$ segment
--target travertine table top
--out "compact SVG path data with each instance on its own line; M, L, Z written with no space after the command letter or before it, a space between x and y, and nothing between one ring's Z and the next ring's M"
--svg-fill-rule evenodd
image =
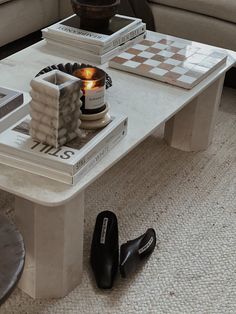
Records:
M111 110L120 113L127 114L129 120L128 133L126 137L79 182L73 186L67 185L22 171L0 164L0 188L14 194L37 203L47 206L56 206L64 203L81 191L102 174L148 136L159 126L171 117L223 74L235 64L236 57L236 53L226 50L222 50L228 54L227 62L191 90L187 90L150 79L108 68L107 64L102 66L112 78L113 82L113 86L107 91L108 100L111 106ZM6 87L21 90L27 92L30 90L30 81L40 70L46 66L54 64L70 62L82 62L89 63L84 60L76 58L73 54L66 50L53 51L44 40L7 58L0 61L0 85ZM148 31L148 37L151 38L156 34ZM166 36L166 39L171 39L171 36Z

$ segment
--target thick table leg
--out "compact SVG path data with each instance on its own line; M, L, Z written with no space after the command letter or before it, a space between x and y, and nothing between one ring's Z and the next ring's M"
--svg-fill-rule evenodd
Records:
M64 205L55 207L48 207L39 205L18 197L17 196L15 201L16 215L16 223L23 236L26 249L26 261L24 271L21 279L19 283L19 288L34 298L56 298L65 296L80 283L82 276L83 242L84 208L84 192L81 192L78 196Z
M173 147L185 151L197 151L206 149L208 147L212 140L215 123L216 118L221 97L224 79L224 76L222 76L188 104L181 110L177 113L169 120L165 123L165 132L164 136L168 144Z

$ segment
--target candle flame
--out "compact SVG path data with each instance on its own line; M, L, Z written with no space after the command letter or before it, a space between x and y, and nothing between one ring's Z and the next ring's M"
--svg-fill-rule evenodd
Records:
M95 69L93 68L85 68L84 70L85 74L84 72L85 76L86 79L91 79L93 76L95 72Z
M95 81L84 81L85 85L85 89L88 90L92 89L95 85Z

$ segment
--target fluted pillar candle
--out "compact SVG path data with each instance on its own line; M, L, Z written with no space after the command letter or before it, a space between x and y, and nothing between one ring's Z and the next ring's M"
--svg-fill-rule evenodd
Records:
M30 133L31 137L36 140L57 148L61 146L78 136L80 121L80 108L82 104L80 99L82 95L81 88L81 80L75 77L62 72L58 70L57 69L33 79L31 82L32 89L30 93L32 98L30 105L30 116L31 114Z

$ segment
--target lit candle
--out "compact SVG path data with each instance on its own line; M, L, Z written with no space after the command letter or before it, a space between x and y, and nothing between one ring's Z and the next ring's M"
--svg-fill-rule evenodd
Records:
M106 73L102 70L97 68L92 67L84 68L74 71L73 75L82 80L82 93L83 91L82 104L83 102L81 109L83 114L92 114L97 113L102 111L106 108L105 103L105 79Z

